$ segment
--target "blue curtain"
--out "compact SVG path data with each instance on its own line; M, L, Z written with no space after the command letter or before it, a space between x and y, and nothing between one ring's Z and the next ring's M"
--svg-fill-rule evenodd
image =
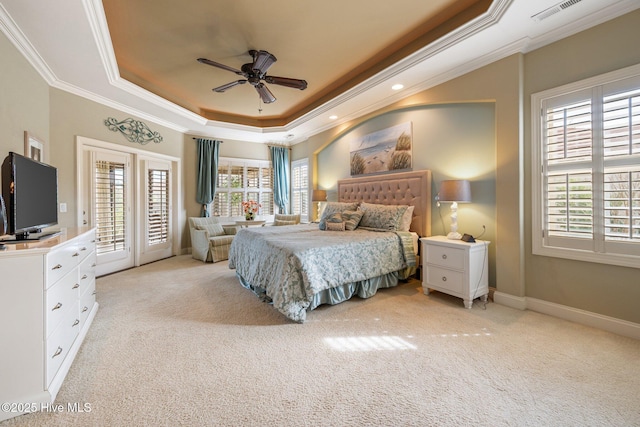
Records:
M289 177L289 147L283 147L269 146L274 172L275 181L274 184L274 201L281 211L278 213L288 214L289 198L289 190L290 186Z
M197 186L196 201L201 204L201 217L209 217L210 213L207 206L213 201L217 187L219 148L221 141L210 140L197 138Z

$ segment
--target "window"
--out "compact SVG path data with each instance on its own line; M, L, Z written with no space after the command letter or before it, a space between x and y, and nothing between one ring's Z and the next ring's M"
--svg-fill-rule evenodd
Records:
M220 158L218 168L218 183L213 204L213 215L223 217L243 217L241 202L248 200L256 200L262 205L258 215L265 217L274 216L273 179L273 169L269 161L257 161L227 158Z
M640 65L570 85L532 95L533 127L533 172L533 225L533 239L533 253L536 254L628 266L640 267Z
M308 159L297 160L292 162L292 213L301 215L301 221L306 222L309 220L309 194Z

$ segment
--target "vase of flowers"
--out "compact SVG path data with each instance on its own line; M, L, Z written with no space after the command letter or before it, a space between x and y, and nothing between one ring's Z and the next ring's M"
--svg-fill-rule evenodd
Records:
M247 201L243 201L242 203L245 219L249 221L250 220L254 220L257 214L259 209L261 208L261 204L254 200L251 200Z

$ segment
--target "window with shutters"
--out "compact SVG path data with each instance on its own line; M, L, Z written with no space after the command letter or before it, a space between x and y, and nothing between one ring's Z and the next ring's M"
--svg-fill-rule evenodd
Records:
M532 182L533 206L533 253L537 254L627 266L640 267L640 65L533 95L532 102L533 121L532 152L534 178Z
M292 210L294 214L301 214L301 221L306 222L309 220L309 175L308 159L297 160L292 162Z
M253 200L257 201L262 205L258 214L262 218L270 219L274 214L273 181L273 169L269 161L261 161L226 158L220 158L218 166L218 180L216 192L212 206L213 215L226 218L239 217L244 217L241 203L244 201Z
M170 181L169 170L163 169L158 170L154 169L148 169L148 198L147 202L148 222L148 233L147 237L149 245L164 243L169 240L169 224L170 208L169 188Z
M95 211L96 234L97 242L96 246L97 254L103 254L125 250L125 228L126 224L125 217L126 210L125 199L125 164L121 163L96 160L95 179Z

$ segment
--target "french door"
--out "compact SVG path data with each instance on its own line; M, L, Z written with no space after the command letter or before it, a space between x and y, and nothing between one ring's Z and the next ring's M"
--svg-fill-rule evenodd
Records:
M91 160L91 186L90 225L96 227L96 247L97 261L96 272L98 276L129 268L134 266L134 255L132 251L133 214L132 205L132 188L131 165L132 155L125 153L97 151L92 151L90 156Z
M138 198L142 208L139 217L138 225L139 257L139 264L144 264L172 256L173 237L172 224L172 166L170 161L154 159L138 159L138 165L140 166L139 189L141 193Z
M83 137L77 137L78 179L77 183L78 191L78 224L97 228L97 257L96 274L100 276L172 256L179 251L175 234L178 229L176 207L172 201L179 199L179 159L133 149L125 149L116 145Z

